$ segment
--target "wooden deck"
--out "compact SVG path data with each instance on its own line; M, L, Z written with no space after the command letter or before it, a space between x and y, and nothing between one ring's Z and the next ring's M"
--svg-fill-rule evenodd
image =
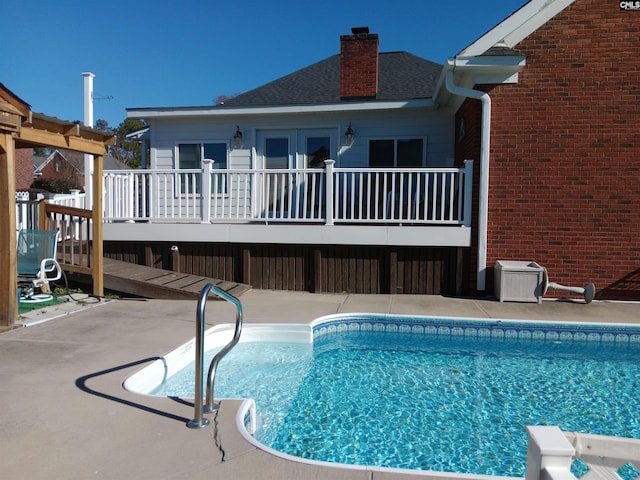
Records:
M104 285L105 289L148 298L177 299L198 299L202 289L206 284L211 283L237 297L252 288L249 285L182 273L134 264L104 257Z

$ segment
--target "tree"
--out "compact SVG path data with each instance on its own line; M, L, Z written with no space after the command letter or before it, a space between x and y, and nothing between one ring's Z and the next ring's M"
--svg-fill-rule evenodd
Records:
M219 106L224 105L227 101L232 99L238 95L239 94L230 94L232 95L222 94L224 95L220 95L213 99L213 101L214 105Z
M114 157L121 161L130 168L139 168L141 163L141 146L137 139L127 139L127 135L131 133L142 129L147 126L145 122L138 119L127 118L115 128L110 127L106 120L96 120L96 129L110 133L115 134L115 145L110 147L110 154Z
M112 130L109 126L107 121L102 119L98 119L95 123L95 129L111 133L113 131Z
M36 147L32 150L34 150L34 156L39 157L47 157L55 150L49 147Z

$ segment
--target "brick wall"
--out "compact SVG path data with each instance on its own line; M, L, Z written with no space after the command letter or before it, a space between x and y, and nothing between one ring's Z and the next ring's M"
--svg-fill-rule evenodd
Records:
M33 149L17 149L15 162L16 164L16 190L28 190L33 181L34 161L34 156Z
M376 98L378 87L378 51L379 39L377 34L361 33L354 33L353 35L341 35L340 74L340 95L342 99Z
M74 166L64 157L58 153L58 154L41 169L41 173L40 180L59 180L63 179L68 181L75 185L76 187L81 188L83 177Z
M640 12L620 12L619 2L596 0L578 0L515 47L528 60L517 85L485 86L492 96L492 121L488 248L487 265L492 267L498 259L533 260L547 267L551 280L566 285L581 286L594 281L600 298L640 298L640 57L637 53L640 42Z

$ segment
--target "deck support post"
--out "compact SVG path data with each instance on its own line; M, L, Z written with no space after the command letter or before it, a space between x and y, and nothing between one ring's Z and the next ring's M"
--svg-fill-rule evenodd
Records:
M3 223L3 227L0 231L0 254L2 261L0 268L0 283L1 289L4 293L0 296L0 330L11 327L18 318L18 303L17 260L15 253L17 249L16 224L15 184L15 143L11 133L0 132L0 203L7 205L8 216Z
M322 260L322 253L320 248L313 248L313 292L318 293L322 292L322 266L321 268Z
M389 286L388 290L390 294L403 293L402 291L398 291L399 284L398 273L398 260L397 249L394 247L390 247L388 251L389 278Z
M251 284L251 249L247 246L242 249L242 276L241 283Z
M153 267L154 265L154 257L152 247L148 245L144 245L144 265L149 267Z
M172 271L176 272L180 272L180 254L179 247L176 245L172 245L171 248L171 267Z
M93 286L93 295L100 297L104 296L104 264L103 253L104 249L103 240L103 191L102 187L103 175L103 155L95 155L93 164L94 168L93 175L93 196L92 213L91 262Z
M458 247L456 250L456 270L455 291L457 296L462 295L463 291L463 286L464 264L464 248Z

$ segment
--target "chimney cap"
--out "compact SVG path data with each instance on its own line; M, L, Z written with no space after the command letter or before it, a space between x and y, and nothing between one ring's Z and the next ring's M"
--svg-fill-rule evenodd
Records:
M360 34L369 34L369 27L365 26L366 27L352 27L351 31L353 32L351 33L355 35Z

